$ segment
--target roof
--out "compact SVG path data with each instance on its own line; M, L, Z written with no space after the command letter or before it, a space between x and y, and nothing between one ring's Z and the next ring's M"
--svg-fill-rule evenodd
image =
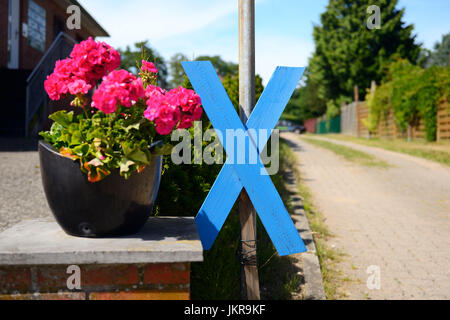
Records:
M88 31L93 37L108 37L110 36L106 30L96 21L78 1L74 0L53 0L57 5L66 11L67 7L71 5L75 5L80 7L81 12L82 16L81 21L82 27Z

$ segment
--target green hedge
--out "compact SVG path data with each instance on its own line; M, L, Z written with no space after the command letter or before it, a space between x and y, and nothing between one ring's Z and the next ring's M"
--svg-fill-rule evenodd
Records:
M436 140L437 123L436 119L438 107L443 102L448 99L450 92L450 68L446 67L439 67L435 66L427 69L412 64L406 60L398 60L391 64L385 81L377 88L375 92L367 95L366 100L369 110L369 118L366 125L370 130L374 130L387 112L392 108L394 112L395 121L401 129L405 130L409 127L415 127L422 119L425 129L425 136L428 141L432 141Z

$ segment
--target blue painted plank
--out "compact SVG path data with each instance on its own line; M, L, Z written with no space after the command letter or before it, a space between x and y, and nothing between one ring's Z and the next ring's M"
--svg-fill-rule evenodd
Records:
M256 105L247 123L248 128L272 130L276 125L300 80L304 72L305 68L284 67L277 67Z
M304 252L306 249L270 178L267 174L260 174L266 171L258 156L256 165L248 164L249 152L244 152L244 156L246 160L246 164L237 164L233 165L234 171L238 175L276 248L280 255L286 255L295 253ZM183 66L193 86L202 99L202 103L214 127L226 133L226 129L232 129L246 131L244 126L235 112L233 106L214 69L210 62L184 62ZM223 146L227 147L226 135L222 135L221 140ZM256 147L251 142L249 145L250 152L256 152Z
M195 219L197 225L200 238L204 249L209 251L214 243L218 234L226 220L233 206L243 187L241 182L236 174L232 165L225 164L222 168L208 195L198 213Z
M237 175L234 174L234 170L230 164L231 159L227 159L227 161L220 172L205 201L200 209L196 219L202 244L205 250L209 250L212 246L228 215L243 187ZM275 126L298 83L304 71L304 68L294 68L278 67L266 87L247 123L247 128L256 130L263 128L271 131ZM270 135L268 134L262 144L265 144ZM254 137L255 141L259 141L262 137ZM226 194L222 190L227 190Z

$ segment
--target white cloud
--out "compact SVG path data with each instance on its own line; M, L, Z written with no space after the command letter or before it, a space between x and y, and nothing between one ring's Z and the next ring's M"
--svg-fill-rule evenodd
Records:
M167 0L163 1L153 0L113 1L97 0L98 1L86 0L80 0L80 2L102 25L111 34L111 43L116 46L124 46L144 39L159 40L174 36L191 32L202 29L216 22L222 18L237 11L237 1L229 1L193 0L189 1L181 0ZM266 0L259 0L258 3Z

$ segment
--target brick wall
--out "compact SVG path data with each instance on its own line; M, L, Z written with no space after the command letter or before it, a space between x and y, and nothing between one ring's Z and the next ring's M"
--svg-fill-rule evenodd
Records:
M68 290L67 281L71 274L67 272L67 265L12 266L0 266L0 300L188 300L190 296L190 263L160 263L153 264L97 265L80 265L81 290Z
M54 24L56 19L62 22L63 31L70 35L72 38L78 41L86 39L91 35L87 30L83 28L80 30L68 30L66 26L66 21L68 17L67 13L59 7L52 1L48 0L34 0L35 2L46 10L46 51L51 45L55 38ZM22 22L28 23L28 6L29 0L20 0L20 29L19 52L19 69L32 70L43 56L44 53L28 45L28 39L22 36ZM8 29L8 0L2 0L0 3L0 68L7 67L7 51Z
M66 12L58 7L53 1L43 0L34 0L35 2L46 10L46 50L50 47L54 40L54 23L57 18L63 22L64 27L64 31L74 39L76 40L83 39L87 39L90 35L85 29L77 30L68 30L65 23L68 16ZM20 45L20 69L33 69L42 57L43 53L36 49L28 45L28 39L21 36ZM21 0L21 22L28 22L28 6L29 0Z

